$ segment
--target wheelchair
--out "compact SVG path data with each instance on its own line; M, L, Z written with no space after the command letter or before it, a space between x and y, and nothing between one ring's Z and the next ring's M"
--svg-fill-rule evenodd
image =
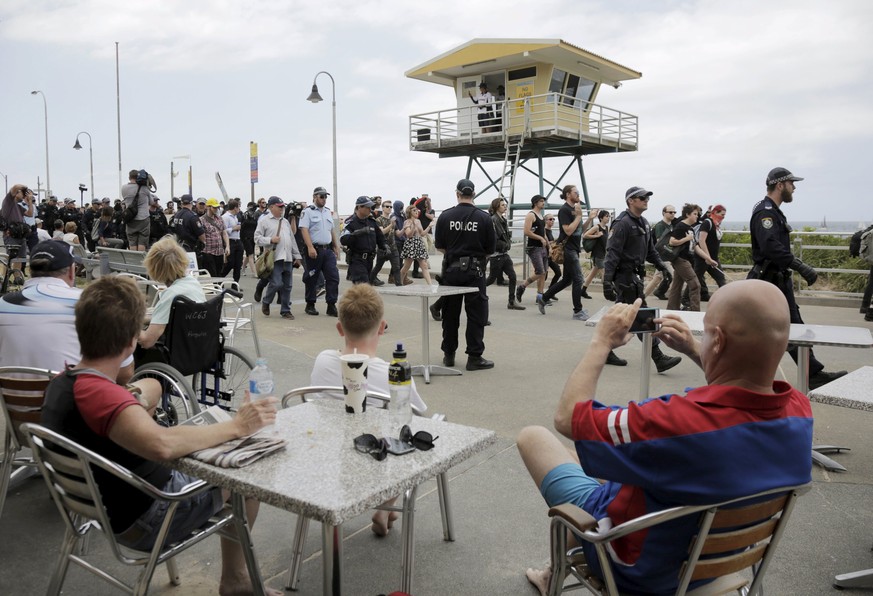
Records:
M251 371L255 365L251 358L233 347L226 347L221 329L224 294L236 295L235 290L227 289L204 302L196 302L182 296L174 298L167 327L163 336L149 354L159 359L137 364L132 380L151 378L158 380L162 387L162 396L155 415L157 422L169 426L175 425L206 408L214 405L231 412L236 412L242 403Z

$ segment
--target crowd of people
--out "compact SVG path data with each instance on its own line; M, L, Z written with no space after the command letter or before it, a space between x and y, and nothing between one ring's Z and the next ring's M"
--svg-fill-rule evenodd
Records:
M372 385L387 389L387 363L374 357L387 325L377 277L384 263L390 263L389 284L406 285L414 261L426 283L471 288L468 293L442 295L430 310L442 323L443 364L453 368L460 343L461 307L466 312L465 347L467 371L490 370L496 364L485 358L485 328L490 324L487 288L507 276L508 309L518 311L525 289L536 284L536 304L541 315L571 285L572 320L589 318L582 304L595 277L602 274L604 297L616 303L603 317L558 401L554 430L575 442L569 452L549 429L526 427L518 438L519 454L548 504L574 502L597 518L619 523L635 515L674 504L724 500L752 492L809 481L812 420L807 398L773 377L787 347L789 323L802 323L790 279L791 270L814 284L817 272L792 253L783 206L791 202L799 178L783 167L768 172L765 198L753 207L750 224L754 265L747 280L728 283L718 261L724 206L664 205L655 227L644 217L654 193L636 185L625 192L625 209L613 217L607 209L583 210L577 186L564 186L557 217L545 212L546 198L536 194L524 218L523 237L534 274L517 285L506 200L498 196L487 213L474 204L475 185L466 178L455 184L455 204L436 217L428 196L405 203L361 195L339 233L323 186L314 188L311 204L287 203L277 196L250 203L244 213L238 200L197 199L185 194L165 211L142 182L142 171L133 171L117 208L94 204L89 223L63 219L50 203L35 208L31 190L15 184L2 203L5 246L26 251L35 212L63 225L63 237L34 242L28 257L31 277L21 290L0 298L0 366L19 365L63 371L49 386L43 423L130 468L166 491L190 480L158 464L256 430L274 421L276 400L245 401L233 422L202 428L164 428L151 419L161 390L152 379L130 385L134 354L138 360L164 333L174 296L206 301L201 285L187 275L190 251L211 274L239 278L244 267L254 269L258 248L274 251L272 273L254 292L266 317L275 298L283 318L290 319L293 269L302 267L307 315L318 315L317 298L324 296L327 315L335 317L345 348L320 352L312 374L312 384L338 385L339 356L354 350L371 356ZM675 314L659 318L650 356L661 374L682 360L662 353L661 344L683 354L703 370L707 385L682 396L667 396L622 408L604 406L594 400L604 365L627 365L614 351L630 341L629 326L650 295L667 300L667 308L699 310L701 301L709 301L701 342ZM73 249L81 229L92 225L95 245L107 240L119 206L130 250L148 250L144 263L149 277L166 286L145 329L143 295L132 281L108 275L80 290L74 286L77 258ZM630 537L612 557L619 562L620 587L672 589L682 552L651 548ZM106 499L116 534L131 547L143 548L155 541L156 515L147 499L129 508L126 494L115 491ZM228 496L216 490L189 504L172 533L184 534L220 508ZM237 587L248 581L239 547L224 540L222 586ZM847 373L828 371L811 353L809 385L814 388ZM373 532L387 535L396 516L380 510L373 518ZM350 287L340 298L338 260L345 249ZM443 254L441 272L432 282L428 259L432 247ZM550 569L528 571L529 580L544 593ZM685 523L664 529L674 537L694 531ZM673 475L650 463L665 458L675 463ZM592 267L586 278L580 262L583 251L591 255ZM427 408L413 384L411 401L420 412ZM716 281L718 291L702 293L706 273ZM159 239L152 235L152 220L166 224ZM756 473L736 477L737 461ZM659 272L646 284L646 262ZM258 504L249 502L251 522ZM555 275L546 287L549 267ZM744 440L751 431L759 440Z

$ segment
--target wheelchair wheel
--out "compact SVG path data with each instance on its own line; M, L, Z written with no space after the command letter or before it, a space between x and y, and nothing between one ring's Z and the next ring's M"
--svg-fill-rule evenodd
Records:
M156 410L155 417L156 421L165 426L173 426L199 412L201 409L197 399L197 395L186 378L174 368L167 364L158 362L153 362L142 365L135 370L132 381L147 378L157 379L162 388L162 399Z
M256 364L251 358L242 352L232 347L224 347L223 351L224 355L223 374L219 375L214 371L208 371L194 374L193 383L197 393L202 396L201 401L205 406L215 404L232 412L236 412L242 403L245 391L248 387L250 373Z

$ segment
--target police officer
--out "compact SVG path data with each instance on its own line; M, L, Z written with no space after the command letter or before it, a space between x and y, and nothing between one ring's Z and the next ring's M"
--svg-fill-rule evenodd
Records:
M786 168L776 167L769 172L766 179L767 196L754 206L750 221L753 267L747 278L765 280L777 286L785 296L788 304L791 323L803 323L794 295L790 270L797 271L810 286L817 280L817 272L791 253L790 234L792 230L780 208L782 204L792 202L796 181L802 181L803 178L795 176ZM846 374L846 371L832 372L825 372L823 364L817 360L810 349L809 364L809 388L814 389ZM797 363L797 347L791 347L789 352L793 360Z
M149 233L149 245L153 244L169 233L168 222L163 210L159 204L159 200L156 196L150 203L149 208L149 218L150 222Z
M38 210L38 215L43 221L43 228L51 234L54 228L54 223L59 215L59 210L57 206L57 196L51 195L47 200L44 205L40 205L41 211Z
M327 316L338 317L336 303L338 298L339 276L337 265L340 250L334 229L333 215L325 203L329 194L325 188L318 186L313 191L313 204L303 210L299 226L306 248L304 256L306 269L304 276L306 308L304 312L309 315L319 315L315 305L318 293L318 284L319 272L324 275L326 292Z
M481 357L484 351L484 328L488 319L488 305L484 273L486 256L494 253L496 248L496 235L490 217L473 204L474 186L470 180L461 178L456 187L457 205L444 211L436 222L435 245L444 255L442 266L442 283L453 286L476 287L479 292L447 296L442 307L442 321L443 337L442 341L443 361L446 366L454 366L460 322L461 304L464 300L467 319L466 337L467 371L493 368L494 363Z
M198 252L198 249L205 243L205 232L199 218L192 210L193 197L189 194L183 194L180 200L181 204L180 208L171 220L171 227L177 238L177 240L187 252Z
M634 186L627 190L625 200L628 208L616 217L610 230L604 269L604 295L606 299L629 304L640 298L646 307L643 280L645 276L645 261L651 262L662 273L666 271L666 267L655 249L655 244L651 227L642 214L648 207L648 203L653 193L643 188ZM653 339L651 356L659 374L674 367L681 361L681 357L669 357L660 350L658 339ZM605 363L624 367L626 362L611 351Z
M375 255L377 247L382 250L386 249L385 237L376 221L371 215L371 209L375 204L368 196L359 196L356 201L354 215L346 225L340 239L340 243L349 251L348 258L348 274L349 280L356 284L361 283L369 283Z
M59 215L60 218L65 224L71 221L75 223L77 228L76 233L79 238L81 244L85 246L83 229L82 214L77 207L74 199L66 198L64 201L64 208L60 210Z
M99 218L99 212L102 207L101 199L93 199L90 206L85 211L82 217L83 229L88 250L93 253L97 243L93 237L93 233L95 221Z

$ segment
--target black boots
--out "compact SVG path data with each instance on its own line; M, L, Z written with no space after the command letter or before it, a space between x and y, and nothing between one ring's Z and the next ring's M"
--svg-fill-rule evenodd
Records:
M677 356L671 357L666 355L661 352L660 347L656 345L652 347L651 354L652 359L656 366L657 372L660 373L664 372L678 365L682 358Z

